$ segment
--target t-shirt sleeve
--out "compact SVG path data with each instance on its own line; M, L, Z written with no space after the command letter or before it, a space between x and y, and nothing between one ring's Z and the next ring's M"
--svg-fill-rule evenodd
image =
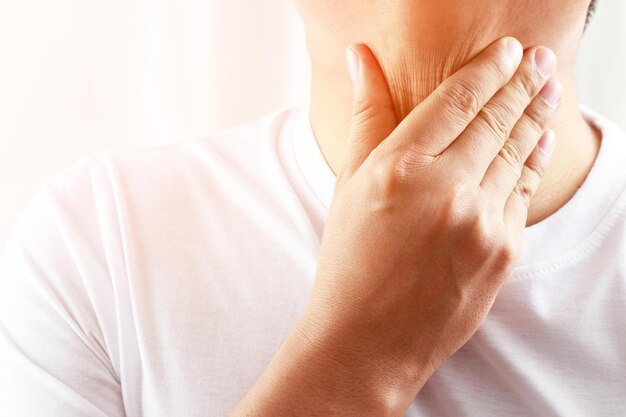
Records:
M120 385L119 368L115 356L118 343L111 323L115 322L109 266L102 229L107 220L99 205L96 183L87 157L62 171L41 187L23 212L0 258L0 416L125 417Z

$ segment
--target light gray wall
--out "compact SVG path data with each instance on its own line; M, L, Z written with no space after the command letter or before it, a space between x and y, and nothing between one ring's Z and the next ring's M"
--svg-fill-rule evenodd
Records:
M597 13L588 28L583 41L577 71L578 90L581 103L599 112L617 123L626 131L626 0L599 0Z

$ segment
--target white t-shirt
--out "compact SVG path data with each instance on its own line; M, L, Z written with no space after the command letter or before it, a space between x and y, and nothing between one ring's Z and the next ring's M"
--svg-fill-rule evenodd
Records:
M314 279L321 237L336 180L320 151L310 126L307 105L278 112L207 138L189 138L167 146L131 152L113 152L86 157L54 176L41 188L22 215L0 261L0 416L121 417L193 417L226 416L255 382L302 313ZM405 414L413 417L506 416L626 417L626 137L612 123L585 109L585 117L602 131L601 147L593 169L574 197L552 216L526 230L523 256L510 279L506 282L484 324L462 349L440 367Z

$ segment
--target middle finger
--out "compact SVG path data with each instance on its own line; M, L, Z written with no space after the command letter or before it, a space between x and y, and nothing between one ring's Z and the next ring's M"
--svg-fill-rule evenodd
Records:
M530 48L525 54L519 69L509 83L502 88L481 110L476 117L459 137L442 155L457 161L463 161L463 176L469 175L480 183L492 161L499 152L508 138L513 128L533 99L539 92L556 70L556 57L550 49L544 47Z

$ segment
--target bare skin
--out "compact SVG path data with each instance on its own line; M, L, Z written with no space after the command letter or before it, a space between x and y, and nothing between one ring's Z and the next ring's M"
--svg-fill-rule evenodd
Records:
M571 198L589 173L599 149L599 136L583 119L579 111L574 79L574 68L590 0L446 0L398 0L390 2L380 2L373 0L294 0L304 20L312 65L311 108L311 124L322 152L333 172L338 173L343 166L350 123L352 90L349 76L344 64L344 49L351 42L362 42L368 45L380 63L389 85L396 116L401 120L442 82L488 44L503 36L513 35L527 48L533 45L545 45L554 50L559 59L558 77L564 88L562 106L549 125L559 139L552 162L531 205L527 226L537 223L555 212Z
M311 124L323 154L338 178L325 230L314 287L303 316L256 383L233 412L231 416L401 416L434 371L472 336L484 319L520 255L524 228L546 218L568 201L586 177L598 152L599 137L580 115L573 82L573 70L589 0L447 0L393 0L295 0L306 25L308 47L313 65ZM345 69L345 46L351 46L351 74ZM501 38L512 34L522 43ZM558 69L551 65L558 56Z
M562 89L558 81L550 79L556 69L556 56L548 48L532 48L523 55L522 45L513 38L503 38L490 46L440 86L402 120L397 119L390 90L380 66L366 45L353 45L351 53L354 84L353 111L344 168L340 172L323 238L314 288L302 318L254 386L230 416L401 416L433 372L468 340L484 320L498 292L519 257L529 205L552 154L555 134L544 128L559 107Z

